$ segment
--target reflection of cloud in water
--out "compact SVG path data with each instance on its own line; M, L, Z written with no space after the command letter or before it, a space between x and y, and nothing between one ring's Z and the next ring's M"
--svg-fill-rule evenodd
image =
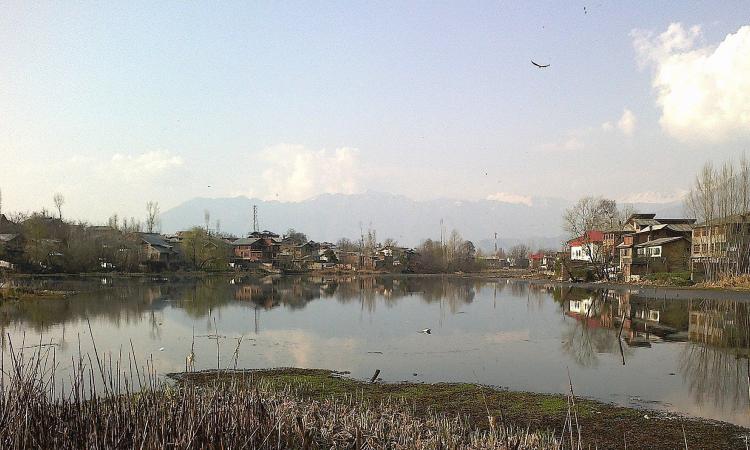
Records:
M350 355L360 352L359 340L350 337L346 338L330 337L324 338L304 330L296 329L276 329L263 332L258 340L258 345L270 346L273 351L265 355L269 367L281 366L310 367L317 365L330 363L339 368L342 363L352 360Z

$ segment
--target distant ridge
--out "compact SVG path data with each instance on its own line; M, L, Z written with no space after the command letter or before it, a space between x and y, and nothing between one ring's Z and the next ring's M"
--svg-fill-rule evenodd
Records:
M521 241L541 247L556 247L565 239L561 221L562 211L572 203L566 200L553 198L534 198L530 205L487 200L460 200L445 199L418 201L405 196L376 192L367 192L362 194L325 194L300 202L263 201L242 196L231 198L194 198L164 212L161 216L163 232L174 232L204 223L204 211L210 211L212 228L216 220L220 221L222 231L243 235L252 230L252 205L258 205L260 228L282 233L291 227L304 232L312 239L319 241L335 241L342 237L358 240L361 230L375 229L379 240L394 238L404 245L415 246L426 238L439 239L441 218L447 235L455 228L467 239L486 249L493 248L494 232L498 232L498 244L505 248ZM683 215L681 202L661 204L634 204L639 211L656 213L660 217L677 217Z

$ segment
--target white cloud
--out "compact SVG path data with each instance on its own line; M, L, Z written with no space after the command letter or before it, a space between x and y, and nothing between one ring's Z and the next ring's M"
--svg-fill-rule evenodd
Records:
M495 201L504 203L519 204L523 204L527 206L532 206L532 198L528 196L525 196L517 194L502 192L498 192L487 196L487 200Z
M660 123L664 130L674 137L685 140L696 138L716 140L726 139L739 133L745 135L750 133L750 46L750 26L743 26L716 46L695 46L702 35L699 25L686 30L680 23L671 23L666 31L657 36L650 32L634 29L631 34L640 65L654 67L652 84L656 93L656 101L662 112Z
M601 125L601 129L606 132L610 132L616 129L623 133L623 134L627 136L631 136L634 132L637 120L635 114L627 108L623 110L623 113L619 120L614 124L610 121L605 122Z
M667 192L647 191L632 193L618 200L621 203L654 203L658 204L665 203L670 203L682 200L687 195L688 191L684 189L679 189L672 192Z
M253 192L269 200L301 201L322 193L334 193L353 194L359 191L359 178L361 174L358 149L343 147L332 151L324 150L312 150L300 145L280 144L268 148L260 152L259 158L265 168L262 172L262 186L254 186Z
M540 147L542 150L558 152L569 152L581 150L585 147L585 144L578 134L584 134L581 132L569 132L565 137L558 141L544 144Z
M617 124L617 128L624 134L628 136L632 135L634 131L636 123L636 118L634 114L629 109L625 109L620 119Z
M171 169L182 166L184 162L181 157L174 155L167 151L152 151L135 155L125 155L117 153L106 163L100 166L100 172L110 176L114 175L119 176L129 181L135 178L152 177L163 173Z

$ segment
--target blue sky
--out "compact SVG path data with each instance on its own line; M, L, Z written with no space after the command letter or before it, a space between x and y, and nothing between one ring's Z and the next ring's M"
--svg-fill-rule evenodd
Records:
M293 2L241 3L177 2L41 3L5 2L0 15L0 158L0 182L5 210L29 210L51 205L54 191L65 194L69 214L100 221L113 213L142 216L146 200L158 200L164 209L195 196L215 197L245 195L296 201L325 192L385 191L420 198L492 199L533 204L532 198L550 196L572 199L591 193L623 200L667 200L680 197L703 162L737 157L750 141L750 83L739 78L740 69L750 68L750 34L747 2ZM546 69L533 68L529 59L552 65Z

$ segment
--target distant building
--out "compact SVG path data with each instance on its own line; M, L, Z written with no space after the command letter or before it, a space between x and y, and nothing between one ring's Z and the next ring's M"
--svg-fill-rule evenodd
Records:
M261 232L253 232L246 238L237 239L232 243L234 260L235 264L246 266L260 263L277 265L281 248L282 241L277 234L267 231Z
M150 269L161 269L170 268L179 261L180 257L179 249L169 242L161 235L154 233L139 233L138 236L140 240L141 252L140 263L149 266Z

